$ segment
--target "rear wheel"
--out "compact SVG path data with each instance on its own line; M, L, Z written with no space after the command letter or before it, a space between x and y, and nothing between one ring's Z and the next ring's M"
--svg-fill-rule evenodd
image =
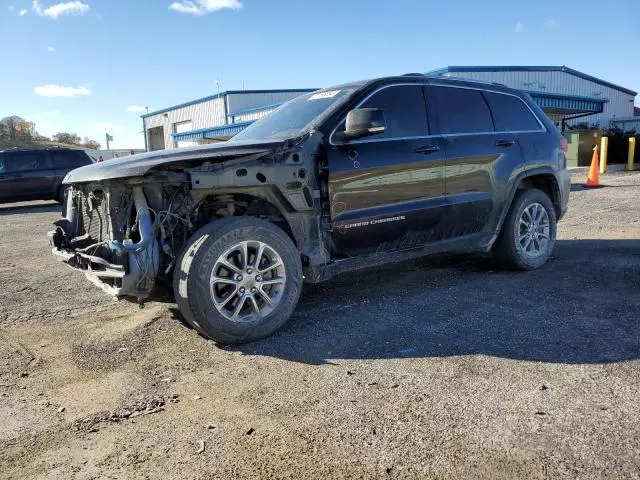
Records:
M554 208L550 198L543 191L536 189L523 189L517 191L501 232L493 248L494 252L498 258L506 267L524 270L531 270L536 269L544 265L551 255L555 244L556 234L556 217Z
M250 217L233 217L212 222L201 229L192 236L179 259L174 272L174 289L178 306L185 319L204 336L222 343L242 343L265 337L284 325L293 313L300 295L302 280L302 268L299 253L286 233L270 222Z
M57 191L55 200L59 203L64 204L66 196L67 187L63 185L61 185L58 189Z

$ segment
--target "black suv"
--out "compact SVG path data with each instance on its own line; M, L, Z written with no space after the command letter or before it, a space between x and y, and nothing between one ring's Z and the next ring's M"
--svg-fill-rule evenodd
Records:
M225 143L146 153L75 170L64 180L71 188L64 215L49 236L55 257L85 272L91 281L113 295L134 297L141 301L150 295L157 280L172 283L179 308L188 323L204 335L224 343L238 343L264 337L283 325L293 313L304 282L319 282L341 272L444 251L493 252L507 267L528 270L542 266L553 252L557 221L566 211L570 187L564 152L567 146L557 129L527 94L495 84L411 75L346 84L306 94L287 103Z
M84 151L72 149L56 148L54 149L12 150L0 151L0 203L16 202L32 200L56 200L62 202L64 197L64 189L61 185L65 175L73 169L91 164L92 160Z

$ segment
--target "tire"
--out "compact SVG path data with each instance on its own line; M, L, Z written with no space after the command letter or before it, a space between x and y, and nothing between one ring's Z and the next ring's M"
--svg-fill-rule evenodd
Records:
M299 299L302 285L302 268L300 254L287 234L271 222L251 217L231 217L211 222L192 235L179 257L174 270L174 293L178 307L187 322L205 337L223 344L240 344L266 337L284 325L292 315Z
M500 234L493 248L494 254L503 265L508 268L522 270L534 270L545 264L552 254L556 239L557 223L555 210L551 200L543 191L536 189L520 189L516 193L504 223ZM539 214L540 222L530 221ZM534 225L529 228L526 223Z
M55 201L61 204L65 203L66 194L66 190L67 188L63 185L62 185L58 187L55 199Z

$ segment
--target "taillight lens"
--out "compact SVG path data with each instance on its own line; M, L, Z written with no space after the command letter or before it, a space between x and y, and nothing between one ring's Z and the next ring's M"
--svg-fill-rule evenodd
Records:
M561 137L561 143L560 141L562 151L565 153L567 153L568 149L568 144L567 140L563 137Z

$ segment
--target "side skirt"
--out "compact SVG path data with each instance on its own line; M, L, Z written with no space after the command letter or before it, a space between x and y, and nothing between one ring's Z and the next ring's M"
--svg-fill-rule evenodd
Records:
M326 265L306 266L304 274L306 283L320 283L328 280L336 275L352 271L394 263L404 262L416 258L443 253L484 252L490 251L491 245L491 235L484 232L466 236L453 240L447 240L423 246L399 250L337 260Z

